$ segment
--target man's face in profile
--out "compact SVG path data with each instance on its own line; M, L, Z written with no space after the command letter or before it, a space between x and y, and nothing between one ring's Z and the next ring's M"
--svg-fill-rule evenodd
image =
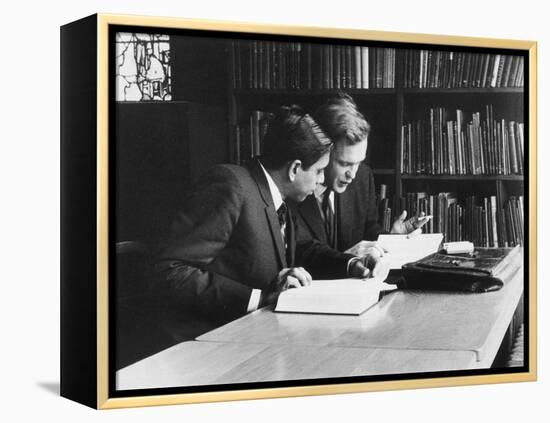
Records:
M307 169L299 167L296 173L296 178L293 184L293 191L289 196L294 200L299 202L303 201L306 197L314 192L318 185L323 183L325 178L324 173L326 168L329 163L329 153L327 152L315 163Z
M336 142L331 152L329 164L325 170L325 182L328 188L332 189L337 193L343 193L355 177L360 163L365 159L367 147L367 137L361 141L353 145L347 144L343 141Z

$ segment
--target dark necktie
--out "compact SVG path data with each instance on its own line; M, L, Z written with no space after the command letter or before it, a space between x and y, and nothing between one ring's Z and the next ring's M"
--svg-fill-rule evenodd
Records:
M290 255L290 249L288 244L289 240L289 230L288 213L288 209L285 202L283 202L277 211L278 218L281 228L284 228L284 232L281 230L287 263L288 266L290 266L292 261Z
M331 205L330 198L330 194L333 190L327 189L324 194L322 202L322 208L325 220L325 229L327 237L327 242L329 246L335 248L335 218L333 210Z
M287 208L286 204L287 203L283 202L278 209L277 212L279 223L282 229L285 224L286 224Z

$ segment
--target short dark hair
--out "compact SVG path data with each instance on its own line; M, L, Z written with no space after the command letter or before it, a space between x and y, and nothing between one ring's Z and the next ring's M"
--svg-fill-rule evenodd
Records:
M267 131L262 141L262 162L267 168L278 169L295 160L300 160L304 169L306 170L330 150L332 143L316 122L300 107L295 105L281 107L269 123Z
M314 115L315 119L321 127L334 143L342 142L352 145L358 143L367 138L370 131L370 126L352 98L347 93L339 92L336 96L331 98L318 108Z

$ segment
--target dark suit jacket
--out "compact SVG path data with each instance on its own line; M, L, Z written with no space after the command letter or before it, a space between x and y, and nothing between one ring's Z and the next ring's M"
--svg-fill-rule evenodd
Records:
M200 325L196 332L206 331L245 314L252 289L264 289L275 279L282 268L301 264L316 276L322 275L328 278L346 276L347 262L351 256L339 253L315 242L302 243L297 252L295 242L295 224L290 225L288 243L294 263L287 263L277 215L267 181L259 162L253 161L247 168L231 165L217 165L201 178L193 193L186 198L185 204L174 222L168 242L160 250L157 268L161 275L161 282L169 289L173 302L188 315L193 317L193 324Z
M377 212L374 181L372 170L367 165L361 164L354 180L343 194L335 194L336 226L337 250L344 251L362 240L376 240L383 228L377 223ZM314 196L310 195L301 203L292 205L296 218L298 243L313 239L325 244L327 240L323 219L317 201Z

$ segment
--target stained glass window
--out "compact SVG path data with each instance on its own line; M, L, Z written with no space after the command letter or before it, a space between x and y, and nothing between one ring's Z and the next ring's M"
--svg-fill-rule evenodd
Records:
M116 33L116 101L168 101L172 99L171 87L170 40L169 35L131 33Z

